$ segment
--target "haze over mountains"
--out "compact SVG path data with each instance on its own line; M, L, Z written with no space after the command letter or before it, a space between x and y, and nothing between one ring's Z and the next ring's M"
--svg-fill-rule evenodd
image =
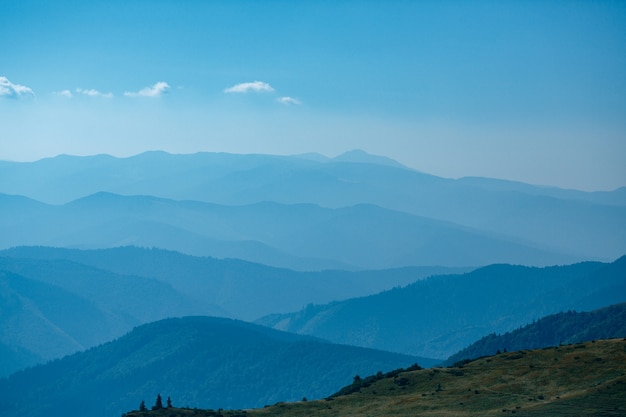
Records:
M119 414L169 387L178 399L206 407L214 394L224 400L216 406L245 407L307 395L323 396L345 384L357 372L387 371L408 361L431 367L488 334L508 332L550 314L569 310L586 311L626 301L626 187L611 192L591 193L480 178L444 179L409 169L389 159L354 151L331 159L315 154L292 156L213 154L174 155L153 151L129 158L60 156L31 163L0 162L0 379L0 391L14 402L0 398L7 415L48 415L69 400L89 414L104 391L116 398L107 410ZM263 392L249 389L249 379L263 382ZM51 392L42 405L32 401ZM255 326L224 318L255 321ZM52 360L50 364L20 370Z
M155 246L197 255L236 258L295 269L374 269L420 265L479 266L494 263L515 263L531 265L561 264L593 259L610 261L626 253L626 187L612 192L590 193L480 178L450 180L418 172L387 159L355 151L333 159L308 155L292 157L206 153L184 155L150 152L124 159L103 155L88 157L61 156L30 163L0 162L1 222L0 248L21 245L47 245L92 248L126 245Z
M492 265L461 275L434 276L402 288L397 288L374 295L321 305L312 305L292 314L276 314L260 319L258 323L291 332L312 335L338 343L344 343L427 357L444 359L491 332L503 333L550 314L570 310L585 311L626 301L626 256L608 264L591 262L543 268L505 265Z
M625 301L626 287L626 257L609 264L590 262L560 267L538 268L494 264L463 275L446 268L409 267L389 270L299 272L240 261L200 258L162 250L130 247L90 251L40 247L21 247L0 252L0 298L6 307L1 318L0 346L6 353L0 360L1 376L29 366L94 346L120 336L135 326L169 317L204 315L242 318L290 332L314 335L334 342L374 348L418 356L420 365L428 366L437 362L426 358L444 359L488 333L508 331L549 314L572 309L583 311Z
M27 366L57 358L119 337L137 325L166 318L190 315L207 315L253 320L270 313L285 313L302 308L310 303L321 303L376 293L396 286L405 285L434 274L459 272L463 270L440 267L409 267L390 270L301 272L271 267L233 259L200 258L169 251L128 247L89 251L42 247L20 247L0 252L0 299L5 309L0 317L0 348L4 345L5 355L0 356L0 377Z

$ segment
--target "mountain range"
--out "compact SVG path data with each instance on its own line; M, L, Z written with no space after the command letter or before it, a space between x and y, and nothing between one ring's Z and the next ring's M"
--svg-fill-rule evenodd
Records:
M586 192L483 178L445 179L417 171L384 157L353 151L331 159L317 154L290 156L203 153L184 155L150 152L122 159L106 155L79 157L63 155L29 163L0 162L0 414L5 416L118 415L159 394L170 395L185 413L197 413L185 406L244 408L309 397L323 398L353 380L347 391L378 395L357 376L382 371L365 381L388 380L376 389L405 390L414 378L393 371L392 381L381 372L416 363L428 367L439 361L481 356L498 344L510 349L526 349L541 344L614 336L622 333L626 278L626 187L608 192ZM300 408L277 404L267 411L295 410ZM490 376L481 383L497 391ZM442 372L430 370L428 384ZM366 409L353 404L356 415Z
M140 401L148 404L159 394L170 397L177 408L167 410L168 416L189 415L214 415L196 408L235 409L265 406L266 413L301 415L307 400L327 399L312 406L327 411L343 404L335 413L344 414L349 401L357 401L362 404L351 404L352 413L380 407L392 407L381 414L413 415L421 406L451 412L467 405L467 412L493 412L496 407L545 413L547 404L560 408L572 401L577 404L597 397L598 392L608 393L604 405L618 406L622 388L614 384L624 383L623 340L597 341L533 351L526 348L485 357L477 361L466 360L452 368L419 370L414 357L369 349L332 344L312 337L295 335L236 320L206 317L186 317L175 319L167 319L140 326L116 340L64 358L20 371L0 381L0 412L4 416L110 416L138 408ZM564 338L573 335L589 320L582 315L560 314L544 320L561 327ZM624 306L614 306L601 311L605 321L616 321L611 316L616 311L623 316ZM516 382L512 385L502 380L502 370ZM601 403L586 403L596 413ZM546 384L545 379L558 380L558 384ZM316 411L309 409L306 415L315 415ZM489 407L476 408L486 401ZM516 395L504 395L513 389ZM301 401L292 405L283 401ZM413 401L399 401L399 396Z
M519 263L531 265L561 264L584 260L613 260L626 252L626 187L610 192L583 192L483 178L446 179L415 171L390 160L356 151L331 159L313 155L293 156L249 155L206 153L184 155L150 152L125 159L102 155L87 157L60 156L29 163L0 162L0 206L2 217L0 247L35 244L95 248L128 245L155 246L203 256L234 257L292 269L385 268L415 265L480 266L492 263Z
M469 272L438 268L410 267L390 270L301 272L265 266L244 261L195 257L165 250L130 247L96 250L82 250L44 247L20 247L0 252L0 297L5 308L1 317L0 348L5 352L0 361L0 377L23 368L86 349L120 336L135 326L169 317L204 315L240 318L278 329L301 334L308 334L339 343L373 348L417 356L426 367L443 360L489 333L510 331L550 314L574 309L584 311L626 301L626 257L611 263L588 262L566 266L541 268L506 265L493 265Z
M124 196L101 192L58 206L48 205L20 197L6 195L0 196L2 202L0 227L7 232L0 237L0 246L39 245L92 249L131 245L162 248L194 255L244 259L270 265L288 266L297 269L380 269L419 265L472 266L502 262L527 264L568 263L577 258L453 224L366 204L333 209L307 204L288 205L266 202L242 206L226 206L194 201L179 201L147 196Z
M252 320L271 313L294 311L312 302L321 303L377 293L383 290L410 283L434 274L457 272L461 270L439 267L410 267L390 270L301 272L271 267L233 259L226 260L191 256L165 250L125 247L90 251L47 247L19 247L0 252L0 299L4 308L0 321L0 348L6 353L0 356L0 377L25 367L60 357L116 338L138 325L166 318L190 315L208 315Z
M445 359L487 334L510 331L547 315L569 310L586 311L626 301L626 256L608 264L592 262L542 268L508 265L491 265L464 274L436 276L378 294L320 305L310 305L299 311L288 314L275 314L259 319L257 323L295 333L313 335L330 341L440 359Z

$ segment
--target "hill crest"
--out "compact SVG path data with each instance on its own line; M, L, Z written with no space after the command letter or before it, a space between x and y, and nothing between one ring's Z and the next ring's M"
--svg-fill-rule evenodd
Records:
M353 385L343 388L348 394L334 396L325 400L279 403L267 408L229 411L195 410L174 408L147 412L127 412L124 417L214 417L218 415L225 417L350 417L358 415L406 417L439 415L473 417L512 416L535 417L545 416L568 417L574 415L583 417L610 416L618 417L626 414L626 404L623 400L626 394L626 339L611 339L531 351L527 350L500 354L475 360L458 367L415 370L355 379Z
M111 417L133 407L138 399L147 399L157 392L168 392L181 403L205 407L259 407L279 401L296 400L305 395L318 399L330 395L351 379L355 373L368 374L408 366L416 361L414 357L369 349L334 344L314 338L291 334L236 320L200 316L166 319L140 326L116 340L55 361L18 372L5 379L0 379L0 414L6 417L28 415L32 417L65 417L69 415L88 415L94 417Z

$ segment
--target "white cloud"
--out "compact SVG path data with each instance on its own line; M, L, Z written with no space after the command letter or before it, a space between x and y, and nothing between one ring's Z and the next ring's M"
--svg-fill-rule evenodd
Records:
M248 82L237 84L224 90L225 93L238 93L259 92L273 92L274 88L267 83L260 81L255 81L253 82Z
M68 98L72 98L73 96L72 92L71 91L66 89L55 93L56 94L60 96L62 96Z
M282 104L289 105L300 105L301 103L299 100L288 96L284 96L286 97L281 97L277 99L278 102Z
M76 88L76 92L80 94L92 97L96 97L111 98L114 96L111 92L107 93L103 93L97 90L93 89L86 89L88 90L78 88L77 90ZM68 90L63 90L66 91Z
M167 82L159 81L152 86L144 88L137 92L125 92L124 95L128 97L158 97L165 93L167 93L171 88Z
M31 88L21 85L11 83L6 76L0 76L0 97L17 98L27 94L34 96L36 96Z

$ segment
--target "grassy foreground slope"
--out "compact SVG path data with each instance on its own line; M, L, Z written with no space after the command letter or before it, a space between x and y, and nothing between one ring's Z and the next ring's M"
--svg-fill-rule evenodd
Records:
M366 387L353 386L355 392L325 400L291 403L281 403L263 409L239 411L221 411L178 409L174 408L147 412L129 412L126 417L172 417L195 416L201 417L218 416L279 417L330 416L337 417L360 416L502 416L626 416L626 339L613 339L530 351L509 352L476 360L459 367L428 369L400 373L392 377L382 378Z

